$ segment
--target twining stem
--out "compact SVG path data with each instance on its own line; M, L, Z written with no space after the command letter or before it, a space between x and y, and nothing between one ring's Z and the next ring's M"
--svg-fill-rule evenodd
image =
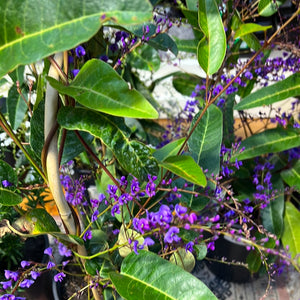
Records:
M57 132L55 132L52 137L51 141L49 143L48 150L45 154L46 158L46 167L49 187L52 193L55 202L62 220L66 228L70 234L76 234L76 226L75 222L73 218L72 212L65 198L61 184L60 180L59 167L58 155L57 142ZM47 85L45 100L45 112L44 133L46 142L49 134L50 134L54 124L56 123L57 112L58 108L58 93L48 82ZM59 79L59 73L55 67L51 64L48 75L53 78L57 80ZM63 57L63 53L58 53L54 56L54 60L58 66L62 66Z

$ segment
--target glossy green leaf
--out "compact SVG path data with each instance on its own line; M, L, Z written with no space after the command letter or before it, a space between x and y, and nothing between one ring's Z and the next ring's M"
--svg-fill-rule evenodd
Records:
M300 190L300 160L298 160L293 167L287 170L283 170L280 174L282 178L290 187L295 187L299 192Z
M15 186L17 186L18 180L17 174L14 170L9 164L2 160L0 160L0 183L2 183L2 181L7 180Z
M265 31L273 27L271 26L263 26L258 24L252 23L244 23L246 24L241 24L237 30L236 30L235 34L235 38L238 38L254 32Z
M197 52L197 42L194 40L196 39L188 40L181 39L174 37L174 39L176 43L178 50L181 51L196 54Z
M284 186L282 180L279 176L273 175L272 178L273 189L279 191L276 194L275 198L271 200L271 202L262 210L261 211L261 216L263 225L269 232L274 233L279 239L281 235L283 230L283 224L284 202Z
M197 11L198 9L198 0L186 0L186 4L188 9L190 10Z
M260 0L259 2L258 9L258 14L264 17L268 17L274 14L278 10L279 6L285 2L285 0L281 1L276 0L274 4L274 0Z
M258 156L269 153L273 153L282 151L290 149L296 147L300 146L300 132L298 129L290 128L285 129L283 128L277 128L273 129L267 130L258 134L253 135L241 142L240 148L246 147L244 151L240 153L236 153L232 156L231 160L233 163L236 159L243 160Z
M13 192L7 189L0 188L0 204L6 206L12 206L20 204L22 202L22 198L20 195Z
M196 256L197 260L202 260L206 257L207 251L207 247L205 243L204 242L200 242L202 243L193 246L194 250L195 248Z
M169 143L163 147L157 150L153 153L153 156L159 161L163 161L170 156L173 156L177 154L185 139L186 138L183 138L179 139Z
M119 163L127 172L132 174L138 178L147 180L147 174L156 174L158 170L157 162L151 155L149 148L139 142L129 140L130 130L125 124L122 118L119 118L103 114L83 108L62 107L58 114L58 122L63 127L72 130L79 130L88 132L94 136L100 138L107 147L111 149Z
M289 250L293 259L298 253L298 256L300 253L300 225L299 227L300 214L299 210L290 202L286 202L285 205L284 226L284 231L282 237L282 242L284 247L289 246ZM299 256L298 257L298 263L300 263L300 256Z
M207 183L206 178L202 170L192 157L185 155L182 155L178 156L170 156L162 162L158 163L164 168L181 177L186 180L198 185L205 187Z
M218 71L222 64L226 53L226 37L222 21L219 10L217 4L215 0L199 0L198 21L199 25L205 36L199 43L197 51L198 61L203 70L209 75L211 75Z
M92 37L99 29L102 24L107 21L113 22L119 24L136 24L144 22L148 20L152 17L152 6L147 0L140 0L125 1L113 0L109 1L101 0L74 0L71 2L60 0L47 1L47 0L16 0L12 1L1 1L0 4L0 29L1 33L0 38L0 78L20 64L28 64L37 61L54 53L70 49Z
M158 113L142 95L135 90L131 90L128 85L114 69L109 65L101 60L93 59L87 62L82 68L79 73L69 86L65 86L52 78L47 78L51 85L61 93L74 97L79 103L89 108L109 114L117 116L140 118L158 118ZM94 81L96 77L98 80Z
M201 82L201 80L197 75L185 74L187 73L183 73L173 76L173 78L172 82L175 89L180 93L187 96L190 96L195 89L195 86Z
M180 267L186 271L191 273L195 266L195 258L193 254L189 251L187 251L183 248L179 248L171 255L170 260L170 262Z
M256 36L252 33L248 34L241 36L241 39L246 43L248 47L256 51L258 51L261 47L260 43ZM232 18L231 29L235 31L239 29L244 23L242 22L238 13L237 11L233 16Z
M29 221L31 227L30 229L30 233L32 234L36 234L50 232L59 232L60 230L53 217L44 209L40 208L36 208L28 212L25 216L26 220Z
M199 280L194 276L169 262L161 258L157 255L153 253L145 251L141 251L138 256L134 253L132 253L125 258L122 264L120 273L111 273L110 277L119 294L126 299L135 299L138 294L138 300L213 300L217 299L211 291Z
M132 66L132 67L143 70L152 71L156 71L159 69L160 65L160 58L158 52L153 48L146 44L142 45L144 46L138 48L133 52L130 55L130 62Z
M203 170L208 170L208 174L212 173L217 174L219 173L220 157L220 152L222 140L222 114L220 110L215 105L211 105L203 116L193 133L188 141L188 146L191 153L196 162L201 166ZM199 112L194 118L191 125L191 129L193 127L201 112Z
M284 80L276 83L267 87L265 87L251 94L246 97L233 108L236 110L243 110L260 106L272 104L281 100L291 97L300 95L300 73L295 73Z
M246 263L248 264L248 267L251 272L258 272L261 266L262 262L261 258L261 254L256 250L252 250L248 255L246 259Z

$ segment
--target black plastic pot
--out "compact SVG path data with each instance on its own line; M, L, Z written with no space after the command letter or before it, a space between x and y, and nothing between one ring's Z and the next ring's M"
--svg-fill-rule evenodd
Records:
M215 251L208 251L207 257L213 259L213 261L209 260L206 260L206 264L210 271L223 280L240 283L245 283L257 278L257 274L252 274L246 267L237 265L239 262L245 264L246 264L246 259L250 252L246 249L245 245L229 237L225 236L220 236L215 242ZM225 258L225 263L220 261ZM234 264L228 264L228 262L234 262Z

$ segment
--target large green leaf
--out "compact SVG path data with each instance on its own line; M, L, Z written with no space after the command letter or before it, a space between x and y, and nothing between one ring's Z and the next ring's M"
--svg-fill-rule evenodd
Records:
M6 206L12 206L20 204L22 201L22 197L19 195L11 191L6 189L0 188L0 204Z
M259 106L272 104L281 100L291 97L300 95L300 73L295 73L284 80L267 87L265 87L251 94L246 97L233 108L236 110L242 110L257 107Z
M181 39L174 37L174 39L176 43L177 47L179 51L183 51L185 52L192 53L196 54L197 52L197 42L193 39L187 40Z
M177 154L185 139L186 138L183 138L179 139L169 143L163 147L157 150L153 153L153 156L159 161L163 161L170 156L173 156Z
M299 192L300 190L300 160L298 160L293 167L287 170L283 170L280 174L282 178L290 187L295 187Z
M299 129L289 128L286 129L282 128L276 128L274 129L270 129L258 134L253 135L241 142L240 148L245 147L245 149L243 152L234 154L231 159L231 161L236 161L234 159L243 160L265 154L278 152L290 149L296 147L300 146L300 133Z
M271 26L263 26L258 24L252 23L247 23L245 24L241 24L237 30L236 30L235 34L235 38L238 38L254 32L265 31L273 27Z
M196 162L201 166L203 170L207 169L209 175L213 173L218 174L219 173L220 159L220 149L222 141L222 112L215 105L211 105L203 116L193 133L188 141L188 146L191 153ZM191 129L193 127L201 112L199 112L194 118L191 125Z
M282 180L279 176L273 176L272 179L273 188L277 190L278 192L275 197L261 212L262 221L265 228L270 232L275 234L278 238L281 236L283 229L283 224L284 202L284 186Z
M126 299L154 300L206 300L217 299L211 291L199 280L194 276L169 262L161 258L157 255L153 253L145 251L140 251L138 255L134 253L129 254L124 260L122 264L120 273L110 273L110 277L119 294Z
M128 172L141 179L147 180L147 174L156 174L158 170L157 162L154 157L151 156L150 149L140 142L129 140L130 130L125 124L122 118L119 118L103 114L83 108L62 107L58 114L58 121L61 126L70 130L79 130L88 132L94 136L100 138L105 145L113 152L120 165Z
M0 78L20 64L28 64L36 61L57 52L70 49L92 37L99 29L102 24L106 21L110 21L119 24L137 24L149 20L152 16L152 6L147 0L137 0L125 1L113 0L109 1L101 0L71 0L73 1L55 0L50 1L44 0L15 0L13 1L0 1L0 33Z
M209 75L211 75L218 71L222 64L225 56L226 50L226 37L222 21L219 10L217 4L215 0L199 0L198 21L199 25L205 36L199 43L197 51L198 61L203 70Z
M158 113L140 93L135 90L131 90L128 85L114 69L109 65L101 60L93 59L87 62L82 68L79 73L70 85L66 86L50 77L47 78L51 85L61 93L74 97L79 103L94 110L104 112L111 115L138 118L158 118Z
M300 253L300 225L299 227L300 214L299 210L291 203L290 202L286 202L285 206L284 225L284 230L282 238L282 242L284 247L289 246L289 250L292 255L292 259L293 258L298 254L298 256ZM300 257L299 255L298 257L298 263L300 263Z
M278 10L279 6L285 2L285 0L281 1L275 0L277 1L271 0L260 0L259 3L258 7L258 11L259 15L266 17L268 17L272 15Z
M207 183L206 178L202 170L192 157L185 155L181 155L179 156L170 156L163 161L164 162L158 162L161 166L177 175L186 180L198 185L205 187Z

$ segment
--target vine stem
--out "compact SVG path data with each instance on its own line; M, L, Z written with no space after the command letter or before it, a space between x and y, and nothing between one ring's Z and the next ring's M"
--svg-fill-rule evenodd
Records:
M53 196L53 198L56 204L61 218L67 230L71 234L76 234L76 225L73 217L72 212L65 198L62 187L60 182L59 165L58 157L57 140L57 132L51 133L51 130L56 122L57 113L58 107L58 93L48 82L47 84L45 100L45 111L44 128L45 142L49 134L54 134L53 135L48 147L47 153L45 153L46 159L46 167L48 180L48 184ZM59 79L59 73L55 67L51 64L48 75L53 78L57 80ZM60 66L62 65L63 57L63 53L56 53L53 60L57 62L55 63Z

